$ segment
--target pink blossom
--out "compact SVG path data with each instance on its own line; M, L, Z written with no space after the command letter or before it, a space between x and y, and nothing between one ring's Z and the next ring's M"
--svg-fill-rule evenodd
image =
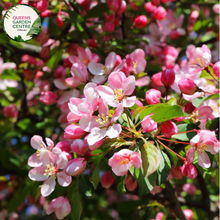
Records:
M70 176L77 176L81 174L85 169L87 162L86 163L85 158L75 158L77 159L73 159L69 161L66 165L64 169L65 169L66 174Z
M88 68L91 73L96 76L99 75L109 75L110 73L115 71L114 66L115 68L116 60L116 53L112 52L110 52L105 61L105 65L98 63L94 62L94 61L89 63Z
M54 77L57 78L62 78L66 76L66 72L64 67L62 66L58 66L54 71Z
M16 105L12 103L13 104L11 104L6 107L5 106L3 112L4 110L4 116L7 117L16 117L18 115L17 106Z
M51 15L51 10L47 10L49 9L46 10L42 12L41 13L41 17L43 18L52 16Z
M185 183L182 188L184 192L185 191L187 194L191 195L194 195L197 189L195 185L190 183Z
M110 22L106 22L103 29L105 31L107 31L111 33L114 31L115 27L115 25L114 24Z
M166 69L162 71L161 78L162 83L166 86L164 87L169 87L174 83L175 79L175 73L173 69Z
M41 92L41 96L39 98L40 101L45 104L50 105L55 104L57 102L58 96L54 93L50 91L44 91L46 92Z
M186 177L187 178L191 179L195 179L196 178L198 174L196 169L190 162L186 161L184 161L184 165L181 167L182 175Z
M199 90L199 89L196 84L195 84L193 80L186 78L184 78L180 80L179 79L178 84L179 88L181 92L187 95L192 95Z
M155 220L162 220L162 219L164 215L164 213L160 212L158 212L155 218Z
M153 104L157 104L160 103L161 92L159 90L151 89L147 91L145 95L145 98L149 105Z
M60 197L53 199L47 208L46 213L48 215L49 215L53 212L55 212L56 217L59 219L64 219L71 211L71 207L69 203L67 198L63 197L60 196Z
M178 166L175 167L175 169L172 165L170 172L170 174L171 174L173 178L178 179L182 179L182 175L181 168Z
M123 176L127 174L129 169L130 169L132 165L132 163L135 168L139 169L141 165L142 161L138 153L127 149L123 149L116 153L110 158L108 163L112 168L113 172L118 176Z
M70 124L72 125L68 125L65 130L64 137L64 138L71 139L77 139L83 137L85 133L85 131L81 129L78 125L74 124Z
M28 165L32 167L38 167L42 165L44 161L44 163L49 163L52 161L51 158L52 157L51 154L52 154L51 151L53 149L54 145L53 141L50 139L45 137L47 145L44 143L42 137L37 135L34 135L31 139L31 145L35 150L36 148L37 152L30 156L28 160Z
M152 119L149 117L153 115L152 113L151 115L145 116L143 120L141 121L141 125L143 129L143 133L150 132L154 131L157 127L157 123Z
M151 0L151 3L156 6L158 6L160 4L160 0Z
M87 139L89 134L84 138L84 142L87 144L88 144L89 149L92 151L96 150L98 148L102 145L103 140L100 140L93 144L94 145L90 145L87 143Z
M41 188L41 195L45 197L49 195L54 191L56 184L55 178L57 178L58 182L61 186L66 187L71 183L72 179L71 177L67 175L64 171L59 171L65 167L68 161L66 157L62 152L60 149L56 147L52 149L52 153L50 155L48 151L44 153L49 155L45 156L45 157L49 158L49 162L48 160L42 160L43 166L32 168L34 169L30 170L28 175L31 180L36 181L44 181L44 182Z
M214 73L216 77L220 78L220 61L219 61L215 63L213 67L213 73Z
M63 19L60 13L58 13L55 20L57 25L59 28L59 29L63 29L62 28L64 24L63 23Z
M192 220L193 216L193 211L189 209L184 209L183 212L185 216L186 216L188 220Z
M88 46L94 48L98 47L97 46L97 44L95 40L93 39L88 39L87 42Z
M163 86L163 84L161 80L161 78L162 72L157 72L159 73L154 74L151 79L152 79L153 83L157 86Z
M36 7L40 12L41 12L45 11L48 7L48 3L47 0L41 0L37 2Z
M178 133L178 129L176 125L173 121L165 121L167 122L162 122L161 125L161 130L165 137L166 136L167 138L171 138L171 136L177 133Z
M145 55L144 51L141 49L136 49L136 50L131 53L132 54L126 55L126 62L128 70L129 71L135 73L133 74L137 74L143 72L144 72L145 68L147 63L145 59L144 60Z
M159 6L159 7L155 9L153 15L155 19L160 20L164 19L167 15L167 11L161 6Z
M85 116L80 119L79 124L80 128L85 131L90 132L92 132L88 135L87 140L88 144L92 146L92 145L101 140L105 137L108 136L110 139L118 137L118 136L121 132L121 126L120 124L116 124L114 123L121 115L123 111L123 107L120 103L117 108L115 110L113 115L111 119L109 117L109 109L107 104L106 101L102 100L99 106L99 113L98 117L96 116Z
M187 155L187 159L189 162L193 162L195 156L195 152L197 149L198 159L198 163L201 167L205 168L209 168L211 165L211 163L209 157L205 151L207 151L211 153L211 154L215 154L219 152L220 150L220 146L219 142L216 137L214 132L207 130L199 130L197 135L194 136L190 141L191 148L188 150Z
M143 28L147 25L147 21L148 21L146 16L145 15L141 15L137 17L136 17L133 24L133 27L138 28Z
M202 47L198 47L194 50L193 55L194 58L199 65L200 67L204 68L208 66L209 66L211 59L211 52L209 48L208 48L206 44L205 46L203 43Z
M137 188L138 184L136 179L133 179L131 175L129 175L125 177L124 182L125 185L127 190L131 192L135 190Z
M82 156L86 154L85 153L88 151L88 147L86 143L81 139L76 139L76 141L75 139L71 145L71 148L73 152L77 153L77 154Z
M212 9L213 9L213 10L216 14L220 14L220 4L215 4Z
M148 2L144 4L144 9L148 12L153 12L156 8L157 7L150 2Z
M107 3L109 7L112 11L117 11L115 12L123 13L125 11L126 7L126 2L123 0L108 0Z
M135 80L134 76L132 76L126 77L124 73L122 72L114 72L109 75L108 82L108 86L103 86L101 85L97 87L98 92L102 99L105 99L108 104L113 107L117 107L118 105L122 104L123 107L131 107L135 104L136 98L136 96L127 97L133 93L133 92L135 88Z
M101 177L101 181L102 187L107 188L105 189L109 189L112 185L114 183L115 179L113 176L111 171L108 171L104 173Z

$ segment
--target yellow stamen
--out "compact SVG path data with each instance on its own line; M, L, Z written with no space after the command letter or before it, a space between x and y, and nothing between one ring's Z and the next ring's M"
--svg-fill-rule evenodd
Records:
M114 91L114 93L116 100L121 101L122 101L125 95L124 94L122 90L123 89L119 89L115 88Z
M138 64L138 61L133 61L133 69L137 69L136 68Z
M98 115L98 119L96 119L96 122L99 122L100 125L104 127L107 127L109 124L109 116L105 116L103 113L102 116Z

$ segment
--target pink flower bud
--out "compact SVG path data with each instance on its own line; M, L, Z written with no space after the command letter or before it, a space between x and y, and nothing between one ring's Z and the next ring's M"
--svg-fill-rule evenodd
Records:
M219 61L215 63L213 67L213 71L216 77L220 78L220 61Z
M15 117L18 115L17 106L15 104L11 104L8 106L3 108L5 109L3 110L4 112L4 116L7 117Z
M107 4L108 4L110 10L115 11L117 11L120 7L122 0L107 0Z
M55 69L54 73L54 77L57 78L61 78L66 76L66 72L64 67L63 66L59 66Z
M194 107L190 101L189 104L188 102L184 109L185 112L189 114L191 114L195 109L195 105Z
M85 139L84 137L84 141L87 145L88 144L89 149L92 151L96 150L98 148L102 145L103 140L101 140L97 142L92 145L90 145L87 143L87 139L88 135L86 135Z
M72 176L77 176L81 174L85 169L87 163L84 158L78 158L74 159L68 162L65 168L64 169L67 175Z
M70 148L71 142L67 141L61 141L57 143L55 147L56 147L60 148L63 153L64 153L68 160L70 160L72 157L71 152L70 154L71 150L71 146Z
M192 164L187 161L185 161L183 167L182 165L181 169L183 176L184 176L190 179L194 179L196 178L198 174L196 169Z
M179 88L183 94L190 95L192 95L199 90L199 89L196 84L195 84L193 80L186 78L179 80L178 83Z
M204 68L208 66L209 66L211 59L211 52L209 48L208 49L207 45L202 45L202 47L198 47L194 50L193 55L194 58L199 65Z
M42 45L46 43L49 39L49 34L48 33L44 31L45 32L41 32L37 37L37 42Z
M48 3L47 0L41 0L37 2L36 7L40 12L41 12L45 11L48 7Z
M177 30L173 29L173 31L172 29L169 35L169 38L172 40L176 40L180 35L180 34Z
M48 207L47 206L46 214L49 215L53 212L55 212L56 217L59 219L64 219L71 211L71 207L69 203L67 198L63 197L62 198L61 196L57 198L52 200Z
M153 115L152 113L151 115L145 116L141 123L141 125L143 129L143 133L149 132L149 133L153 131L157 128L157 124L154 120L149 117Z
M159 8L156 8L153 14L153 15L155 19L160 20L164 19L167 15L167 13L165 9L161 6L157 7Z
M164 87L169 87L174 83L175 79L175 73L173 69L166 69L162 71L161 78L162 83L166 86Z
M152 79L153 83L157 86L163 86L163 84L161 80L161 78L162 72L157 72L159 73L154 74L151 79Z
M145 15L141 15L137 17L136 17L133 24L133 27L138 28L143 28L147 25L147 21L148 21L146 16Z
M40 52L40 56L44 59L47 59L48 58L50 53L50 49L47 47L43 47Z
M110 22L106 22L103 29L105 30L103 31L107 31L111 33L114 31L115 27L115 25L114 24Z
M51 15L51 11L47 9L48 10L43 11L41 14L42 19L43 18L52 16Z
M119 65L122 61L121 57L119 56L121 55L116 55L116 61L115 66Z
M214 12L218 14L220 14L220 4L215 4L212 9L213 9Z
M157 214L155 218L155 220L162 220L162 219L164 215L164 213L161 212L157 213Z
M149 105L153 104L157 104L160 103L161 92L159 90L151 89L147 91L145 95L145 98Z
M133 182L132 176L128 175L130 176L126 176L124 180L124 184L126 185L127 190L131 192L135 190L136 189L138 184L137 185L137 181L136 178Z
M182 179L182 174L181 169L178 165L177 167L173 168L175 167L171 167L170 174L171 172L172 177L176 179Z
M41 92L41 96L39 98L40 101L45 104L50 105L55 104L57 102L58 96L54 93L50 91L45 91L47 92Z
M158 6L160 4L160 0L151 0L152 5Z
M178 129L176 125L173 121L164 121L166 122L162 122L161 125L161 130L164 135L168 138L171 138L171 136L177 133L178 133Z
M114 183L115 179L113 176L111 171L108 171L104 173L101 177L101 181L102 187L107 188L105 189L109 189L112 185Z
M192 220L193 216L193 211L189 209L184 209L183 211L184 215L189 219L187 220Z
M70 124L72 125L67 126L65 130L64 137L64 138L71 139L78 139L82 137L85 133L86 132L82 130L79 126L75 124Z
M157 7L150 2L148 2L144 4L144 9L148 12L153 12L156 8Z
M127 6L126 1L122 0L121 5L118 11L119 14L121 14L125 11Z
M76 141L75 139L71 145L71 148L73 152L77 153L77 154L82 156L86 154L85 153L88 151L88 147L86 143L81 139L76 139Z
M193 184L189 183L185 183L182 188L184 192L185 190L185 192L190 195L194 195L196 190L197 190L196 186Z
M97 44L95 40L93 39L88 39L87 42L88 46L94 48L98 47L97 46Z
M57 14L56 19L55 18L56 23L61 30L63 26L63 20L61 15L59 14Z

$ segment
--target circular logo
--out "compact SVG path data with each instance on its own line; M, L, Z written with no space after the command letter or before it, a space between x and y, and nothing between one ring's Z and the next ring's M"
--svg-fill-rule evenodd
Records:
M22 4L18 4L8 9L3 18L3 26L4 30L9 37L13 40L19 42L24 42L30 40L41 31L41 19L39 15L36 10L32 7L28 5Z

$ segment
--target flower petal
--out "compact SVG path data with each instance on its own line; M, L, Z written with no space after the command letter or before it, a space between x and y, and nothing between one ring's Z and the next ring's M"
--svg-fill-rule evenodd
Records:
M122 128L121 130L121 125L119 124L113 124L113 125L109 127L106 133L107 136L112 139L113 138L114 138L118 137L121 132Z
M48 175L44 175L45 171L47 168L46 166L42 166L40 167L36 167L29 171L28 175L31 180L36 181L45 181L48 177Z
M72 177L68 175L63 171L57 173L57 178L58 182L61 186L66 187L72 182Z
M49 177L47 180L45 180L41 188L41 193L43 197L49 196L54 190L56 185L56 180L55 182L54 176Z

